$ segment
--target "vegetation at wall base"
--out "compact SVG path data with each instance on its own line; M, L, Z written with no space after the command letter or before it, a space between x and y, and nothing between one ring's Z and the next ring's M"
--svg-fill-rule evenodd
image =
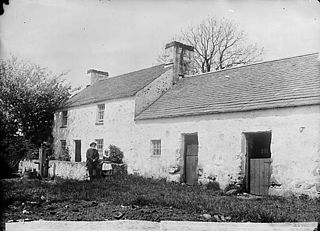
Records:
M86 181L58 180L52 181L26 180L2 180L3 187L1 188L4 198L0 207L5 207L4 220L30 219L35 220L41 219L50 220L108 220L119 219L118 214L122 214L121 219L135 219L156 221L163 220L216 221L219 219L234 222L307 222L320 220L319 208L320 200L306 197L293 197L287 198L271 196L265 197L254 197L250 199L245 199L238 196L228 196L222 191L208 190L203 184L192 187L164 180L149 179L138 176L129 175L118 177L109 177L91 182ZM209 220L205 219L201 214L208 214L212 216ZM23 214L23 210L28 211Z

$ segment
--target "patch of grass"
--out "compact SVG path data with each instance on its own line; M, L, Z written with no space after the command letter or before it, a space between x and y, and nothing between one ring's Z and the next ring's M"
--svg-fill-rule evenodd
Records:
M285 198L272 196L254 199L241 199L234 196L225 196L222 191L218 191L208 190L204 187L200 185L191 187L164 180L159 180L143 178L138 176L129 175L121 177L109 178L106 180L98 180L93 182L66 180L58 180L54 184L43 181L11 182L4 182L1 190L4 197L4 205L12 204L15 201L23 202L28 200L39 201L42 195L52 202L80 201L78 200L106 202L116 205L129 205L146 206L169 207L184 210L190 213L203 213L218 214L232 217L232 221L271 222L293 222L320 221L319 206L320 199L310 199L305 197L299 198L300 197Z

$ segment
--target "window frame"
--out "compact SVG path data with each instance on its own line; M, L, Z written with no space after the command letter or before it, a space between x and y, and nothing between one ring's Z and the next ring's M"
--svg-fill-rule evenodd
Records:
M153 139L150 141L151 145L151 156L156 157L160 157L161 155L162 144L161 143L161 139Z
M102 157L103 157L103 153L104 143L104 139L95 139L95 141L97 144L96 148L99 154L99 158ZM98 147L101 146L101 148Z
M105 108L105 104L98 104L97 107L97 111L96 124L100 125L103 124L104 124L104 120Z
M65 110L63 112L62 110L61 125L62 129L63 128L67 127L68 121L68 112L69 111Z

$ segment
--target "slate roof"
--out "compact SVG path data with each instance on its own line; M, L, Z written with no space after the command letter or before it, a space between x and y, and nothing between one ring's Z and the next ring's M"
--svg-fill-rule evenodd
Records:
M140 90L157 78L162 74L168 70L164 65L160 65L145 69L137 71L102 80L84 89L80 92L72 97L61 107L69 107L89 104L93 103L106 100L116 99L133 96Z
M149 107L135 118L138 119L150 119L218 113L245 111L260 109L276 108L316 104L320 104L320 62L318 59L318 54L305 55L243 66L220 71L207 73L184 78Z

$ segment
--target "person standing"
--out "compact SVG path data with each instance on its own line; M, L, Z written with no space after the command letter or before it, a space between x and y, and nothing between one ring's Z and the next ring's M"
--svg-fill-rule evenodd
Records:
M93 141L90 145L90 148L87 150L86 155L87 161L86 159L86 164L89 174L90 180L92 180L98 176L99 169L99 154L96 148L97 144L94 142Z

